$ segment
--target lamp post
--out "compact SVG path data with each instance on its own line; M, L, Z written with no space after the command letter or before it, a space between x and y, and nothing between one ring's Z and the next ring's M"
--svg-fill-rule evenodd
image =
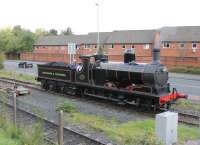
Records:
M97 48L98 52L100 48L100 42L99 29L99 5L100 4L96 3L97 9Z

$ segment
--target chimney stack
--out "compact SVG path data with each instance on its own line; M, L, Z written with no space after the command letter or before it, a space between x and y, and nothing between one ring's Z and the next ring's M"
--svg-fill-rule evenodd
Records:
M153 62L151 63L160 63L160 32L161 31L157 30L155 35L154 42L154 47L152 51Z

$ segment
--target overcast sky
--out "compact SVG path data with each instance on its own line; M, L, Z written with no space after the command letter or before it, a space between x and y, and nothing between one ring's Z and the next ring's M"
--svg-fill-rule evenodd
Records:
M100 31L126 30L139 29L152 29L161 27L165 26L200 25L200 0L0 0L0 29L9 26L20 25L25 28L30 29L33 31L37 28L43 28L48 30L54 28L60 31L70 26L75 34L82 34L97 31L97 7L94 3L99 2L100 12Z

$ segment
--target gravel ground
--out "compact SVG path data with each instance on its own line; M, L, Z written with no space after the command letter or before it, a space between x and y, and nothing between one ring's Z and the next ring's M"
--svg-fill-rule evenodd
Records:
M91 114L96 115L103 116L109 119L111 119L115 118L120 121L122 122L126 122L132 120L137 120L146 119L150 117L149 114L141 114L133 110L127 109L123 107L118 107L115 105L107 105L102 102L97 103L95 100L87 99L83 99L74 97L70 97L68 98L60 95L56 95L45 92L41 92L36 90L31 90L31 94L30 95L22 96L18 97L18 105L22 107L22 105L25 109L35 111L43 114L43 116L44 116L50 120L57 122L58 114L55 110L57 105L64 102L65 101L69 100L73 102L77 107L78 110L83 113ZM107 143L111 142L114 144L107 136L107 135L102 132L98 132L94 130L84 128L84 127L79 126L70 124L66 124L67 127L71 128L76 131L86 135L90 137L101 141L105 143Z
M48 114L50 118L55 118L54 114L57 106L65 101L72 101L80 112L89 114L102 116L108 118L108 119L115 118L121 122L125 122L133 120L137 120L146 119L150 117L149 114L142 114L124 107L118 107L115 105L107 105L102 102L98 102L94 100L90 99L84 99L73 97L67 97L55 94L48 93L46 92L42 92L35 90L31 90L31 95L21 96L17 99L23 102L29 104L43 110L44 111Z

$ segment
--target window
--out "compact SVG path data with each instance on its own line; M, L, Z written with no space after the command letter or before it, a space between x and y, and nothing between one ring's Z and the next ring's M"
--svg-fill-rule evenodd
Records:
M195 52L196 52L197 46L197 44L196 43L192 43L192 51Z
M170 48L170 43L168 42L164 42L163 48Z
M180 43L180 48L184 48L185 46L185 44L184 43Z
M85 44L85 48L90 48L90 45L89 44Z
M126 45L124 44L120 47L125 48L126 48Z
M114 48L114 44L113 45L112 43L111 48Z
M76 49L79 49L80 47L80 45L76 45Z
M150 45L149 44L145 44L144 47L144 49L149 49L150 47Z
M193 49L197 48L197 44L196 43L192 43L192 47Z

